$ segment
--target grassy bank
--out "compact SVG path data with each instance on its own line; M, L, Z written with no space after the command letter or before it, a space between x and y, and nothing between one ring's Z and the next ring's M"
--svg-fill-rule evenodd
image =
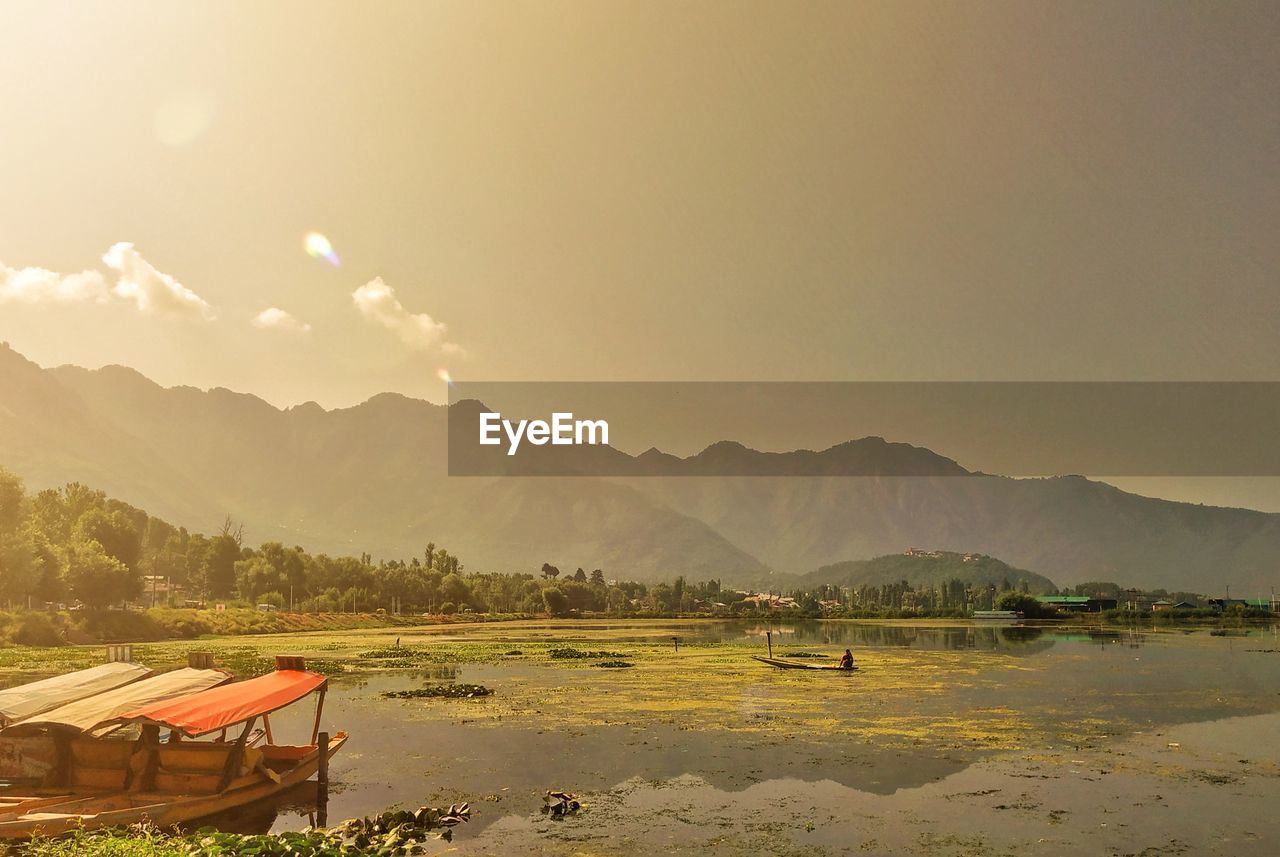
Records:
M145 610L74 611L52 612L27 611L0 613L0 642L15 645L48 647L109 642L142 642L195 639L205 637L411 627L481 621L499 621L525 617L511 614L402 616L380 613L309 613L263 612L248 608L231 608L224 610L206 610L171 608L154 608Z
M31 857L69 857L83 855L98 857L219 857L286 855L290 857L351 857L368 854L421 854L428 840L451 840L453 827L470 819L469 807L464 804L446 808L423 807L415 811L390 811L374 816L347 820L331 828L292 832L260 834L241 834L202 830L187 834L169 834L144 825L90 832L76 831L58 839L40 838L19 846L0 846L0 855Z

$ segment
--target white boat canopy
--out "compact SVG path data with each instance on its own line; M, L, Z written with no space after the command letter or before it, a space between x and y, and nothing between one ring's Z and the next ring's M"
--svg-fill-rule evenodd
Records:
M142 665L124 662L112 662L0 691L0 726L7 726L60 706L117 688L152 675L152 671Z
M160 702L186 696L221 685L233 677L223 670L184 668L161 674L79 700L30 717L0 732L3 736L35 734L44 729L78 733L90 732L103 723L129 711Z

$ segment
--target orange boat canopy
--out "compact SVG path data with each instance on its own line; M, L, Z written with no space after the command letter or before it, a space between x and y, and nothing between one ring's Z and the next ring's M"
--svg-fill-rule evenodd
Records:
M193 739L274 711L293 703L325 685L327 680L323 675L301 670L278 670L259 677L206 690L184 697L136 709L119 716L118 722L152 724L176 730Z

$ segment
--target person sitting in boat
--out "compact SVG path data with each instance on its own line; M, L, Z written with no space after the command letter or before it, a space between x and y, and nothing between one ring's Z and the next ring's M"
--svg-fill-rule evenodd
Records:
M850 649L846 649L838 664L838 668L842 670L852 670L855 668L852 654Z

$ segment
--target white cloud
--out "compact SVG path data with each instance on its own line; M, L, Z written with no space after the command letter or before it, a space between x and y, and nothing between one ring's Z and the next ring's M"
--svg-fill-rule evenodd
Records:
M111 247L103 257L103 262L119 276L112 291L116 296L133 302L138 310L145 314L165 313L198 317L211 320L216 317L212 306L172 277L159 271L141 256L131 243L119 242Z
M33 267L13 269L0 262L0 303L23 303L28 304L51 303L74 303L83 302L104 303L110 298L105 279L100 272L88 270L73 274L62 274L42 268Z
M437 346L445 353L460 354L463 350L455 343L443 341L448 329L444 323L438 322L426 313L410 313L395 296L394 290L383 282L379 276L354 291L352 297L354 304L366 320L378 323L391 330L409 347L416 350L427 350Z
M441 351L446 354L461 357L468 357L469 353L459 344L452 342L446 342L441 345Z
M255 327L262 329L277 330L292 333L304 334L312 329L310 324L303 322L288 312L275 307L271 307L264 310L253 318L250 323Z

